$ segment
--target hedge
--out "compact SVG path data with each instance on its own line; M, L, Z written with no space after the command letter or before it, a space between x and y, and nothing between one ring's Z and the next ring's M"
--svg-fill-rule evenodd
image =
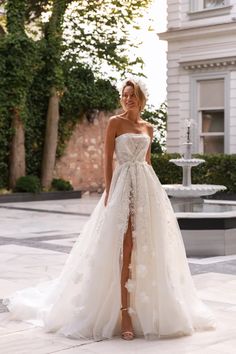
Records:
M15 189L14 187L14 192L21 192L36 193L40 192L41 189L40 180L37 176L33 176L29 175L30 176L23 176L18 179L17 178Z
M197 154L193 156L196 157L201 158L205 160L205 163L203 163L198 166L192 168L192 183L199 184L217 184L226 185L228 193L236 193L236 154L228 155L221 154L211 155L203 155ZM175 158L179 158L181 156L178 154L166 154L152 154L152 164L154 169L162 184L177 184L182 183L182 168L175 165L168 160ZM0 170L5 173L5 167L0 165Z

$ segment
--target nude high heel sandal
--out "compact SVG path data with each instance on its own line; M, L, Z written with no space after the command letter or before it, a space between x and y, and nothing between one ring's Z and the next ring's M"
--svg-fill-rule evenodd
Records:
M134 338L134 332L132 331L122 331L121 336L122 339L127 340L133 340ZM119 310L124 311L128 311L128 308L121 307L121 309Z

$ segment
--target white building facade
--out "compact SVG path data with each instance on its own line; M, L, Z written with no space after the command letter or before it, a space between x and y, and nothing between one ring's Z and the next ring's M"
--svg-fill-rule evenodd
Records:
M220 153L231 154L236 153L236 0L167 0L168 6L168 27L166 32L159 34L160 39L168 41L167 89L168 115L167 152L182 152L182 145L186 129L186 121L191 119L191 139L193 143L193 153Z

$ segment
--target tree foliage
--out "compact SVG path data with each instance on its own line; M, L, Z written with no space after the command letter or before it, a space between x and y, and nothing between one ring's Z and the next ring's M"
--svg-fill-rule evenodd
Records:
M167 122L167 105L164 101L159 108L160 109L156 109L152 106L148 107L142 114L142 118L150 123L154 126L154 136L151 148L151 152L157 154L164 153L166 150L166 144Z
M133 0L126 1L122 0L89 0L91 1L72 2L67 12L66 16L64 36L65 43L69 46L68 54L75 53L80 61L89 61L94 64L98 71L101 69L101 63L105 63L123 72L132 71L135 65L144 63L140 57L131 58L129 50L129 46L136 47L137 43L130 39L129 34L130 30L135 26L135 19L141 16L143 11L151 2L150 0L137 1ZM77 18L84 19L78 23Z
M112 66L122 73L131 69L137 63L142 63L141 58L130 58L128 49L131 44L128 37L129 30L133 25L134 19L142 13L142 9L148 6L151 0L136 1L94 0L77 2L65 0L28 0L6 1L0 0L0 4L5 6L7 18L7 34L0 38L0 145L0 186L6 186L8 175L9 142L12 134L11 127L11 112L16 109L25 125L25 136L27 174L34 174L39 176L46 123L46 118L51 87L55 87L61 97L60 102L59 141L57 152L61 154L73 129L74 125L86 110L95 109L111 110L117 107L118 99L118 93L110 81L101 75L101 67ZM40 36L29 36L29 31L25 31L27 25L40 30ZM42 20L47 11L49 15L46 22Z

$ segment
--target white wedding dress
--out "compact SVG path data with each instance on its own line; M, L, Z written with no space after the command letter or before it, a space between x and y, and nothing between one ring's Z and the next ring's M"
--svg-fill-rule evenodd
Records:
M133 246L131 267L131 276L126 285L130 295L130 312L136 335L144 335L146 339L192 334L196 330L204 330L214 328L214 317L197 295L188 266L180 230L169 200L152 167L145 160L150 138L145 134L126 133L116 137L115 152L119 164L114 170L109 194L108 205L104 206L105 193L101 198L73 248L59 278L43 284L16 292L8 299L3 300L10 310L12 318L31 322L44 327L46 331L55 331L74 338L109 338L120 333L120 317L121 297L120 282L123 238L127 227L129 217L131 213L133 232Z

